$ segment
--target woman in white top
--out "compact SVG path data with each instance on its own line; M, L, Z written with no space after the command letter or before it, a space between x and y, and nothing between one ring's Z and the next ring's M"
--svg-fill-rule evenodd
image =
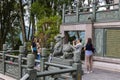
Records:
M81 41L83 40L80 39L76 41L76 46L73 42L73 46L75 47L74 58L75 61L80 61L81 59L81 55L82 45Z
M79 51L81 54L82 45L81 41L83 40L79 39L77 41L73 41L73 45L77 51Z

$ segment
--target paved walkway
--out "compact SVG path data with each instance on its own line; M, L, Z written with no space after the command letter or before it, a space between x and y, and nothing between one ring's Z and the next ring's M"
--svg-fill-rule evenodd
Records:
M104 70L95 68L93 73L88 73L90 74L85 73L82 77L82 80L120 80L120 72L112 71Z
M89 73L89 74L86 73L82 76L82 80L120 80L120 64L116 64L101 62L94 62L93 66L94 70L93 68L93 73ZM85 65L83 65L83 68L84 72L86 72L85 67Z
M94 72L87 74L89 73L84 73L83 77L82 75L82 80L120 80L120 72L112 71L106 70L95 68L94 67ZM60 80L74 80L71 78L67 78L65 79L57 79ZM53 79L48 79L51 80L55 80ZM46 80L48 80L47 78Z

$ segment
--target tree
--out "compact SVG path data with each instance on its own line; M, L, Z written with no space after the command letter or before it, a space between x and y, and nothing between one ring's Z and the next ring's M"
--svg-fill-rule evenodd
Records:
M22 0L19 0L19 9L20 15L19 13L20 18L20 22L22 30L23 43L24 42L26 42L26 32L25 28L24 15L22 14L24 14L23 10L23 6L22 3L23 5Z
M56 13L60 13L58 14L63 15L61 13L62 9L62 5L65 4L67 5L72 3L70 2L75 0L36 0L32 5L31 10L33 14L35 14L38 19L43 18L41 17L47 16L48 17L52 15L56 15Z
M37 25L36 25L38 29L36 35L37 36L41 39L41 43L43 43L42 46L45 47L46 47L46 45L50 43L50 42L54 40L54 36L59 33L59 29L61 22L62 12L62 8L63 4L69 5L72 3L70 2L75 0L36 0L35 3L34 1L31 7L31 14L32 14L36 17L36 21L38 21ZM33 22L32 24L34 24Z
M16 35L17 37L20 29L19 26L19 16L16 8L16 4L17 4L15 0L3 0L1 1L0 2L0 49L2 49L2 44L4 44L6 42L10 42L10 43L13 48L15 44L13 43L17 42L15 39Z
M45 17L40 20L39 20L37 25L38 29L36 36L41 39L41 42L40 43L42 47L49 47L47 46L51 43L49 42L54 42L54 36L59 33L59 27L60 23L57 22L60 22L60 17L58 16L52 16L50 17Z
M1 0L0 3L0 49L2 49L2 45L7 42L14 50L15 46L19 43L17 42L20 42L20 38L19 35L21 31L22 31L22 33L24 34L23 37L24 42L26 40L26 36L24 35L26 35L24 21L24 11L23 7L27 4L23 4L22 2L23 0L16 1L18 0L16 0ZM19 1L21 2L19 4Z

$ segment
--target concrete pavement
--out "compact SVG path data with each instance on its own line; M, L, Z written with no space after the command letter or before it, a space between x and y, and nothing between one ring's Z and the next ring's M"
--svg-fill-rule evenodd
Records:
M93 73L88 73L90 74L84 73L84 75L82 76L82 80L120 80L120 64L116 64L103 62L94 61L93 66ZM83 63L83 69L85 73L86 71L86 69L84 64Z
M89 73L84 73L83 77L82 75L82 80L120 80L120 72L112 71L105 70L96 68L94 68L92 73L87 74Z
M94 72L92 73L88 73L90 74L85 73L82 77L82 80L120 80L120 72L112 71L105 70L101 69L94 68Z

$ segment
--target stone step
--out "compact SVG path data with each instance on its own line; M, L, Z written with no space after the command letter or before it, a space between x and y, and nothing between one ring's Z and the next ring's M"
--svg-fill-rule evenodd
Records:
M104 57L94 56L94 65L93 63L94 67L98 68L103 69L114 71L120 72L120 59L116 58Z
M104 57L102 57L94 56L94 61L98 61L110 63L120 64L120 59L116 58Z
M120 64L110 63L104 62L94 61L93 66L93 67L101 69L103 69L107 70L120 72Z

